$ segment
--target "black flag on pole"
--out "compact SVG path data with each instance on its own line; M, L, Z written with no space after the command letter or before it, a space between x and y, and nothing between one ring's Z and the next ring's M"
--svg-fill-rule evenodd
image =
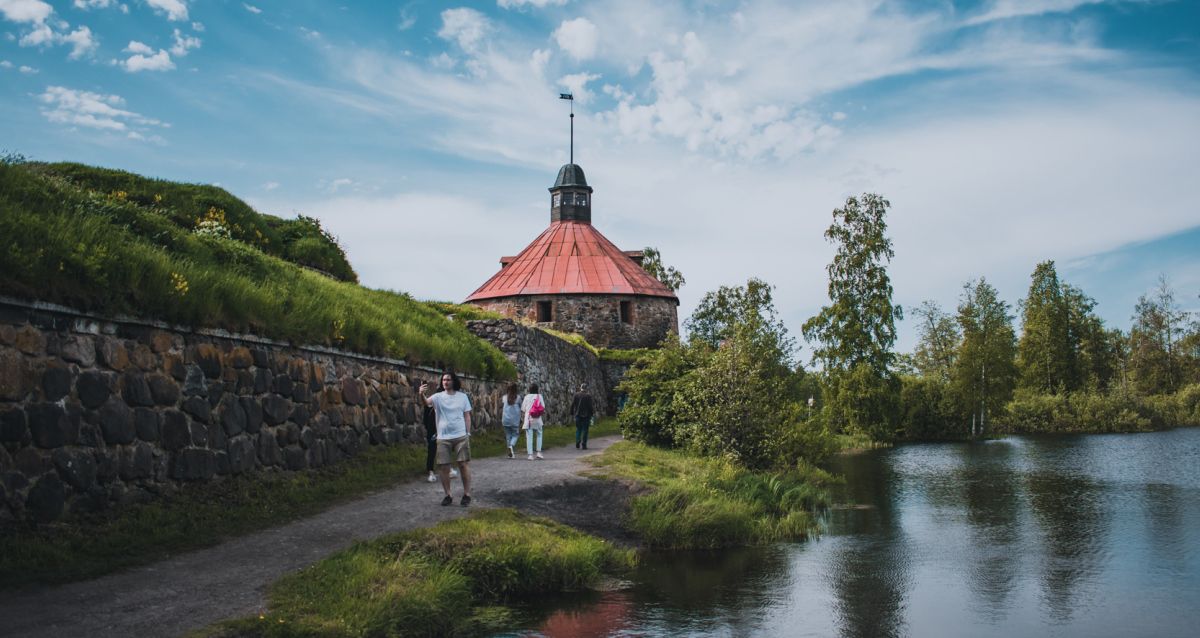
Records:
M560 99L571 100L573 101L573 94L569 93L560 93Z

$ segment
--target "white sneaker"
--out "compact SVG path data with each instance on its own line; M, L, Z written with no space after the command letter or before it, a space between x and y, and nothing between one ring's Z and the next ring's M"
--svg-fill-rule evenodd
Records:
M507 451L507 455L510 459L514 458L514 450L512 446L508 446Z
M438 480L433 472L430 472L427 479L427 482L432 483L436 482Z
M459 476L458 472L455 468L451 468L449 474L450 478L455 478Z
M540 460L544 459L543 455L540 452L536 454L536 459Z
M531 461L534 460L534 457L531 453L529 456L528 454L527 460Z

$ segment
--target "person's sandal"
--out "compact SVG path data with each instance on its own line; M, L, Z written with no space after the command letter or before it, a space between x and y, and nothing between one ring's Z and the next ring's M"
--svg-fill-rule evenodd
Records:
M464 507L470 506L469 505L471 501L471 496L468 495L464 495L461 499L461 506Z
M441 502L442 507L443 506L448 506L452 504L453 500L452 496L448 495L446 496L445 496Z

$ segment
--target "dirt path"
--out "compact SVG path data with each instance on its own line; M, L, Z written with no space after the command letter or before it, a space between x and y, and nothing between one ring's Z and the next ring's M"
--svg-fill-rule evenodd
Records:
M469 510L458 505L462 484L454 480L455 505L443 508L439 503L443 495L440 486L423 481L407 483L343 504L313 517L156 563L88 581L0 597L0 636L45 637L84 636L88 638L142 636L177 636L223 619L257 614L265 608L265 588L282 575L310 564L354 542L462 516ZM586 467L579 457L600 452L620 436L592 439L589 451L571 447L546 450L546 460L530 462L522 454L515 460L491 458L472 461L473 507L514 507L533 514L548 516L621 541L612 508L621 506L625 494L577 474Z

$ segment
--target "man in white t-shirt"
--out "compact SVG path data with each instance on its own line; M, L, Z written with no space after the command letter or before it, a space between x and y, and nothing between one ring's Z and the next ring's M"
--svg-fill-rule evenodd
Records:
M468 467L470 456L469 440L471 429L471 406L469 398L461 389L461 380L452 372L445 372L442 377L441 383L443 390L429 397L425 397L429 384L422 382L418 392L425 405L434 407L436 416L437 442L436 461L439 468L440 480L445 493L442 506L449 505L453 502L449 471L452 463L457 464L463 485L462 506L467 507L471 500L471 479Z

